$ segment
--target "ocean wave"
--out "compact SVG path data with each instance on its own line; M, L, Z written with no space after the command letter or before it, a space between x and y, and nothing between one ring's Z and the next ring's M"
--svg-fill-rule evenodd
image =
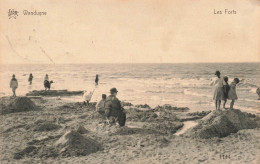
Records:
M194 91L191 91L187 89L185 89L184 92L185 95L189 95L202 97L206 97L210 98L213 97L207 94L204 94L198 93Z
M251 102L255 102L260 104L260 100L254 99L256 100L252 99L239 99L241 100Z
M239 83L238 86L249 87L258 88L258 86L254 84L248 83Z

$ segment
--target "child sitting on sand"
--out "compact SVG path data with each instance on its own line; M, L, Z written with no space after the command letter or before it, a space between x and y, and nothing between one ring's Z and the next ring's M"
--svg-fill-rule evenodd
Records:
M238 98L236 92L236 86L239 82L239 79L238 78L234 78L233 82L230 84L230 89L228 93L228 99L232 100L230 105L230 109L233 109L234 104L235 100L239 99Z
M96 110L101 114L105 114L105 108L106 94L102 94L102 98L99 102L96 107Z
M229 89L230 88L228 82L228 77L226 76L222 79L224 79L223 90L224 94L224 98L223 109L227 109L225 107L225 105L227 101Z
M16 80L14 73L10 82L10 88L12 88L13 93L13 97L16 97L16 92L15 92L18 87L18 83L17 78Z

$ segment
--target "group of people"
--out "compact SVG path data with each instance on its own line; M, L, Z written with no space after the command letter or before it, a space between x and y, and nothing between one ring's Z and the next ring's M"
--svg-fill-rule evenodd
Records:
M241 81L237 78L234 78L230 85L229 85L228 81L228 77L226 76L222 77L219 75L221 75L220 71L216 71L215 74L217 78L210 84L214 86L214 92L213 99L215 100L215 104L216 110L220 110L221 102L222 100L223 102L223 109L226 109L225 106L228 99L231 100L230 107L230 109L233 109L235 101L236 99L237 101L238 97L236 91L236 85Z
M226 105L227 100L231 100L230 107L230 109L233 109L235 101L239 98L238 97L236 91L236 85L241 81L237 78L234 78L230 85L227 80L229 80L227 76L222 77L219 75L221 75L220 71L215 71L216 79L210 84L214 86L214 93L213 98L215 102L215 104L216 110L220 110L221 102L222 100L223 102L223 109L226 109L225 105ZM124 125L124 120L125 114L122 109L123 109L120 102L116 96L118 92L116 88L111 88L110 93L111 95L107 97L105 94L102 94L102 98L100 102L97 104L97 108L96 108L99 113L104 115L108 118L109 122L110 122L114 123L116 120L120 122L119 125ZM14 73L10 82L10 88L12 88L13 96L14 98L16 95L16 90L18 87L18 81L15 77ZM94 91L89 93L91 94L86 95L85 98L87 102L87 105L89 105L89 102L94 92ZM33 76L31 72L28 79L30 85L32 84ZM46 89L45 82L50 80L47 73L44 79L44 85ZM99 76L97 75L96 74L95 83L97 86L99 81ZM260 90L258 87L257 91L256 91L260 99ZM86 103L84 100L84 104Z
M10 88L12 89L13 95L11 96L16 97L16 90L18 87L18 81L15 76L15 74L13 74L13 75L10 82ZM53 84L53 81L49 81L49 77L48 74L46 74L44 80L44 86L46 91L47 89L50 90L51 84L52 82ZM32 74L31 72L28 79L29 85L32 85L33 78L34 78ZM95 80L95 85L98 85L99 81L99 77L97 73Z
M102 94L102 98L98 104L97 103L96 109L101 115L105 116L109 124L114 124L117 122L120 126L124 126L126 121L126 114L121 104L120 100L116 97L118 92L116 88L111 88L110 90L110 94L107 98L106 94Z

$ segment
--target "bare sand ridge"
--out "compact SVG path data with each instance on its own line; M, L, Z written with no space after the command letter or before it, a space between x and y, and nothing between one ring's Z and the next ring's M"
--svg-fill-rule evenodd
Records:
M209 138L218 137L225 137L231 134L231 133L235 133L243 129L253 129L259 127L259 118L252 114L244 113L239 110L234 109L236 110L218 111L214 111L212 112L201 120L200 120L198 125L186 132L186 135L203 138L205 139Z
M15 98L0 98L0 105L1 109L0 140L1 141L0 148L1 152L0 159L1 163L114 163L225 163L258 163L260 159L258 156L260 147L259 142L259 117L249 113L244 113L238 110L231 111L211 112L206 111L190 113L188 108L183 108L173 107L166 105L152 109L147 105L139 105L135 106L130 103L122 103L127 113L127 119L126 126L122 127L117 125L113 126L106 124L104 117L95 111L95 104L93 103L88 107L80 103L68 103L65 101L54 98L36 97L19 97ZM177 136L176 132L182 128L186 120L191 120L199 122L196 126ZM221 155L228 155L229 158L225 159L221 158Z

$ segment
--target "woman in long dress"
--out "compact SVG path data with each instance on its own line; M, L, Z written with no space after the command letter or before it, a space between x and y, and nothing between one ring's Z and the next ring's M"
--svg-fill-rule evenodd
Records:
M215 79L217 80L215 80L210 84L214 86L214 91L213 100L215 100L215 104L216 110L220 110L221 100L224 100L224 94L223 87L224 81L222 77L220 77L220 74L222 74L218 71L217 70L215 74L217 78Z

